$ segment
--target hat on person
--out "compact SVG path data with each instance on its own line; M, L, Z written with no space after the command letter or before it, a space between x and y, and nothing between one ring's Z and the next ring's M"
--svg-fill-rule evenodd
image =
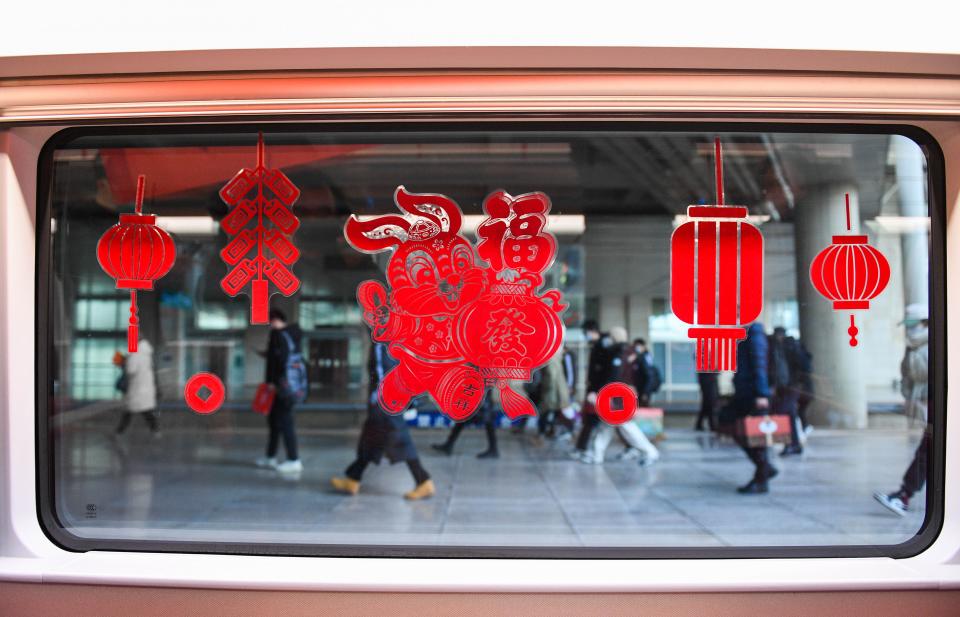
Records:
M923 303L913 303L906 306L905 311L904 320L900 323L913 322L917 322L928 319L929 310L927 304Z

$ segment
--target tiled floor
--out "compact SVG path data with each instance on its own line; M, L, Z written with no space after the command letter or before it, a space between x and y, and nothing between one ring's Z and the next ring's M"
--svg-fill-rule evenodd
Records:
M162 438L153 441L139 424L120 440L112 437L107 422L65 426L58 466L60 517L77 536L174 540L407 545L558 546L684 546L890 544L903 542L917 532L923 520L923 494L915 500L916 510L903 519L890 514L871 499L873 490L896 488L919 437L901 430L816 431L803 458L776 459L781 471L768 496L740 496L733 490L751 476L752 468L739 448L688 430L672 429L661 446L662 461L647 469L632 463L609 462L602 466L584 465L567 457L568 443L533 444L530 439L500 431L501 459L479 461L473 456L485 446L481 430L466 430L453 457L439 456L428 447L445 433L434 428L413 430L422 458L439 491L433 499L412 503L401 498L413 483L405 465L370 467L358 497L341 496L329 490L329 476L340 473L352 458L357 431L305 430L300 436L304 473L296 480L255 468L251 462L260 454L264 436L257 427L237 428L222 424L168 426ZM619 449L614 443L608 457Z

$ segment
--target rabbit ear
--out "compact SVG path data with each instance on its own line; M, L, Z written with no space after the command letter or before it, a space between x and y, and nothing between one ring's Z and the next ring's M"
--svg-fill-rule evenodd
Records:
M407 220L400 216L394 215L385 215L366 221L361 221L352 214L348 219L344 229L345 237L349 244L359 251L368 252L378 252L403 243L406 239L410 224Z
M438 224L440 228L452 234L458 233L462 222L462 214L458 205L451 199L443 195L426 193L425 194L409 193L402 184L396 189L394 197L398 207L407 212L416 216L425 218Z

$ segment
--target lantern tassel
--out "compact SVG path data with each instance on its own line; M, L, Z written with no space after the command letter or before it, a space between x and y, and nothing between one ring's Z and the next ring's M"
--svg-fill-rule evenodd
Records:
M736 371L737 367L737 359L736 354L738 342L746 337L746 332L745 328L690 328L687 335L696 340L695 363L697 372L707 372Z
M522 416L536 416L537 412L532 403L524 396L511 389L508 381L502 380L498 380L497 385L501 398L502 409L507 417L512 420Z
M132 353L136 353L138 349L139 329L139 321L137 316L138 310L137 303L136 290L131 290L131 294L130 315L128 329L128 352Z
M858 339L856 338L859 331L855 324L855 318L854 314L850 314L850 325L847 331L850 336L849 344L852 348L858 345Z

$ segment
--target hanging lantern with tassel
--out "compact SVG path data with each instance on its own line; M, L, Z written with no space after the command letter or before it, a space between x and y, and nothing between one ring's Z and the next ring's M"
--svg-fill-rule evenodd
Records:
M671 307L674 314L682 321L693 326L688 331L688 336L696 340L695 365L698 372L736 371L736 349L738 342L746 337L746 327L761 314L763 299L763 239L760 231L749 222L747 207L724 205L721 145L718 137L715 141L715 162L717 205L690 205L687 210L688 219L673 232L671 243Z
M102 270L116 281L116 288L130 291L130 315L128 324L128 352L135 353L138 347L139 329L137 298L137 290L152 290L155 282L169 272L175 262L176 250L173 240L167 232L156 225L156 215L141 213L144 194L145 175L139 175L137 183L135 214L121 214L118 223L108 229L99 240L97 248L97 257Z
M822 250L811 263L810 274L812 284L826 299L832 301L834 310L843 311L865 310L870 308L870 302L884 290L890 279L890 266L883 254L868 243L868 235L833 235L831 245ZM848 332L850 346L858 346L857 335L859 331L855 322L855 316L851 311ZM846 231L851 232L851 222L849 194L846 194Z

